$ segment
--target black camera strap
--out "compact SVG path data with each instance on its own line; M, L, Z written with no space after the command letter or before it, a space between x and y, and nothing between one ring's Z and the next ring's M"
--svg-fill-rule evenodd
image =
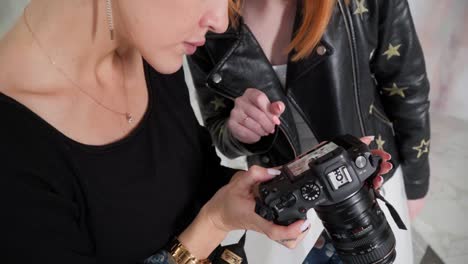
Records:
M240 239L238 243L231 244L226 246L220 246L211 254L210 258L213 264L248 264L247 257L246 253L244 248L245 244L247 229L244 233Z
M401 229L403 230L407 230L406 226L402 220L396 209L380 194L380 192L373 189L372 189L376 198L377 198L384 202L388 209L397 226Z

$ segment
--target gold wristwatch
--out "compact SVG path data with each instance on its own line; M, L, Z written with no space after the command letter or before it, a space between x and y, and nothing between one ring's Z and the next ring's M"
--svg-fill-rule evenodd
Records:
M169 252L177 264L211 264L211 261L208 259L203 260L199 260L190 253L182 244L176 237L171 243L168 249Z

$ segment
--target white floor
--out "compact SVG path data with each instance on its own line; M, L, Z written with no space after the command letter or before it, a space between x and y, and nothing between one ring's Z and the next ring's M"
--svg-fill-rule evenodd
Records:
M468 121L464 121L456 118L432 114L432 121L431 160L432 177L430 190L427 200L427 204L421 215L414 222L414 228L428 243L447 264L461 264L468 263L468 172L467 168L468 164Z

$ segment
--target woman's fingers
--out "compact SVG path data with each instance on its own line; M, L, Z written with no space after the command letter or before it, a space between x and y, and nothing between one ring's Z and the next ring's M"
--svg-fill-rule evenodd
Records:
M229 119L227 125L229 130L234 137L238 140L244 143L248 144L252 144L257 142L261 139L262 135L260 135L257 133L249 129L238 123L232 119Z
M376 138L373 136L368 136L360 138L361 141L367 145L371 145L369 144Z
M391 171L393 167L393 164L388 161L392 158L390 154L382 150L371 150L372 154L380 156L382 159L382 161L380 167L379 175L382 175L387 173Z
M380 170L378 174L381 175L387 174L388 173L392 170L393 166L393 164L389 162L383 162L382 164L381 162Z
M280 123L281 123L279 118L284 111L285 110L285 106L283 102L279 101L271 103L269 109L271 114L272 112L274 121L273 120L276 125L280 125Z
M309 229L306 229L300 236L295 239L288 239L281 241L276 241L278 242L284 246L290 249L293 249L297 247L297 245L299 245L308 233L309 231Z
M392 158L390 154L382 150L380 150L374 149L376 150L371 150L371 153L374 155L380 156L381 157L383 161L387 161L392 159L390 158Z
M273 168L268 169L257 166L251 166L248 171L236 173L229 184L224 188L225 192L219 192L215 195L226 195L224 199L220 199L224 202L218 204L222 215L220 218L224 221L223 225L228 227L228 229L244 229L253 230L264 234L273 240L289 248L293 248L301 242L310 226L309 221L300 220L288 226L277 225L272 222L268 221L260 216L255 211L255 201L254 196L251 191L258 184L272 179L281 174L281 171Z
M310 222L308 221L300 220L288 226L277 225L271 222L267 221L260 217L254 228L255 231L263 233L273 240L289 248L293 248L297 246L302 240L310 227Z
M243 120L241 125L242 125L247 128L259 135L263 136L267 136L271 133L269 132L267 132L260 124L260 123L253 119L248 116L246 116Z
M384 182L384 178L380 175L383 175L391 171L393 167L393 164L388 161L392 159L391 155L383 150L373 149L375 150L371 150L371 154L378 156L382 159L382 161L380 165L380 169L377 176L373 179L373 188L377 190L381 188ZM361 138L361 141L368 145L376 138L373 136L367 136Z
M279 116L285 111L285 105L281 102L270 103L269 99L261 90L250 88L245 91L243 95L235 99L235 105L231 113L228 124L228 127L234 137L244 143L253 144L262 138L260 137L267 136L275 132L275 127L280 124ZM244 127L245 129L240 128L236 129L237 126Z
M270 114L266 112L250 102L240 99L242 100L236 101L236 103L243 112L244 112L246 117L250 118L261 126L266 134L268 134L273 133L275 129L275 125L276 125L273 120L269 115ZM240 120L241 123L244 120Z
M380 176L375 177L373 180L373 187L375 190L379 190L382 186L384 181L383 177L379 175Z
M261 91L257 89L247 89L245 94L248 101L251 104L266 114L270 121L275 125L279 125L279 118L278 120L279 115L276 115L270 111L271 109L271 105L272 105L266 94ZM283 106L279 105L280 108ZM277 106L273 107L276 108Z
M252 188L254 186L258 183L267 181L272 179L282 173L281 172L281 171L274 169L267 169L259 166L253 165L255 166L250 167L248 171L244 174L240 181L241 186L245 189L250 191Z

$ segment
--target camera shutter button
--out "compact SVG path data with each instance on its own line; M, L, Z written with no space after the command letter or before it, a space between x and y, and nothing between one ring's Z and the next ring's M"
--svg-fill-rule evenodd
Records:
M364 168L367 164L367 159L363 156L358 156L355 160L355 165L360 169Z

